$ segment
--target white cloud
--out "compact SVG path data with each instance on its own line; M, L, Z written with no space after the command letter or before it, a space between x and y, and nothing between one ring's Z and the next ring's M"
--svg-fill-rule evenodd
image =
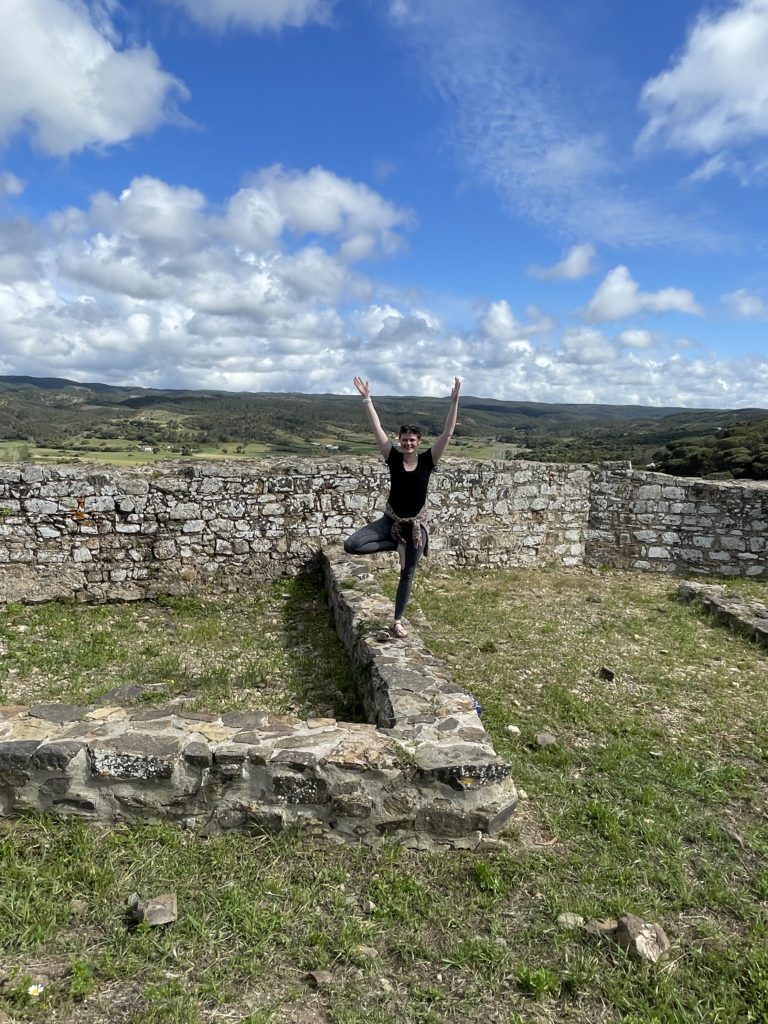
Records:
M752 149L747 156L737 156L730 152L722 151L706 159L691 172L684 180L689 183L696 184L700 182L708 182L720 175L729 175L733 177L744 187L752 185L763 185L768 179L768 155L760 155Z
M519 342L527 349L531 349L526 339L551 332L555 323L554 319L546 316L534 306L529 306L526 311L530 322L522 323L517 320L506 300L499 300L488 304L478 320L478 326L481 337L510 344Z
M651 332L643 329L628 329L619 333L616 340L622 345L630 348L641 349L651 348L655 343L655 337Z
M616 350L599 330L583 327L573 327L567 329L563 334L561 346L565 362L588 365L599 365L613 361L616 357Z
M762 318L768 317L768 305L763 297L742 288L722 296L721 301L730 312L737 316L747 318L755 317Z
M613 342L594 326L568 326L557 339L553 318L532 307L519 320L505 298L483 304L467 321L467 303L443 306L462 310L460 328L432 310L426 299L406 295L363 274L342 252L345 243L365 232L377 237L402 227L406 215L364 186L317 170L304 174L268 169L249 183L251 209L269 211L259 248L230 237L232 199L214 207L202 192L147 177L137 178L118 194L98 193L87 207L63 211L38 228L21 218L0 220L0 365L5 372L149 386L350 393L355 372L370 377L375 393L448 395L454 374L464 378L466 394L547 402L595 402L733 407L764 404L768 371L764 360L721 360L698 347L695 358L660 359L641 331L628 327ZM327 209L308 210L299 197L303 187L319 201L327 193ZM632 303L659 303L660 292Z
M561 279L574 280L582 278L596 272L596 255L594 247L589 243L572 246L561 261L549 268L544 268L533 266L529 269L529 275L542 280L557 280Z
M173 376L180 385L237 386L247 379L251 387L277 389L329 383L329 374L346 365L341 343L348 329L338 309L371 298L372 283L355 271L348 246L366 237L365 255L387 253L398 243L397 231L409 216L365 186L316 167L305 175L269 167L222 207L212 208L201 192L148 177L135 178L117 197L104 191L93 196L89 208L65 210L49 217L47 238L41 239L23 220L0 222L0 282L6 281L0 347L32 373L41 364L51 364L51 371L84 379L125 379L146 385ZM390 323L384 333L397 340L418 324L431 336L428 313L403 316L399 334Z
M187 94L182 82L161 69L156 53L150 47L119 49L103 12L91 14L87 6L72 0L3 0L3 27L0 37L0 143L21 131L29 131L35 144L53 155L65 156L89 146L103 146L122 142L139 133L149 132L173 114L173 99Z
M390 21L420 62L429 81L445 105L448 121L446 135L460 162L474 178L495 190L514 213L572 235L584 236L613 245L656 245L695 241L699 247L716 248L722 240L695 221L632 192L626 181L627 160L613 148L607 134L610 126L604 106L590 96L579 79L572 53L560 53L554 36L542 31L542 22L522 0L476 0L470 3L448 3L443 0L395 0L389 7ZM567 68L569 74L552 75L551 67Z
M507 301L502 300L491 304L479 321L480 330L488 337L498 340L516 340L524 336L522 325L517 322Z
M196 244L200 232L203 228L202 215L205 204L204 196L199 191L181 186L171 186L155 178L146 176L137 178L115 200L109 193L101 192L93 197L87 223L118 234L134 237L148 248L157 247L167 254L169 249L176 251L187 249Z
M719 150L768 136L768 0L739 0L718 11L702 13L693 25L681 54L668 69L646 83L641 93L641 104L648 114L648 121L638 140L639 147L659 146L691 153L715 153ZM701 173L713 173L711 167Z
M389 16L395 24L408 25L406 24L420 23L423 19L416 9L418 0L415 3L410 0L390 0L389 7Z
M341 241L343 256L351 262L381 254L392 254L402 245L402 239L394 229L408 225L410 217L407 212L390 203L366 185L340 177L318 166L303 174L275 166L259 172L228 203L222 227L223 233L244 246L260 251L272 246L285 229L301 235L337 236Z
M229 28L241 27L255 31L277 30L288 27L298 28L310 22L326 23L330 17L334 0L165 0L184 8L189 17L202 25L219 31Z
M10 172L0 173L0 199L7 197L14 197L20 195L24 191L25 185L16 175Z
M702 312L693 295L689 290L669 287L656 292L642 292L625 266L619 265L608 272L588 304L584 314L587 319L598 322L622 319L645 311L654 312L663 312L674 311L697 314Z

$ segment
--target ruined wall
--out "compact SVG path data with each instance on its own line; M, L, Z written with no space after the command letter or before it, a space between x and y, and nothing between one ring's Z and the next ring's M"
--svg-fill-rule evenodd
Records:
M304 459L198 464L167 464L128 471L34 466L0 468L0 599L39 600L75 595L87 599L130 599L194 589L212 578L234 587L299 569L323 547L338 541L379 513L386 497L387 469L379 459L353 458L315 462ZM635 471L625 463L589 466L510 462L475 462L448 458L441 463L432 483L432 558L441 565L486 567L600 564L622 568L762 577L767 574L768 485L703 481Z
M596 469L592 481L588 530L588 563L629 569L764 578L768 575L768 484L751 481L729 482L673 477L662 474L617 469L605 470Z
M49 704L0 707L0 818L33 809L100 823L170 820L202 835L235 829L278 829L299 823L314 833L370 842L386 835L410 845L476 846L505 826L518 804L510 764L497 756L470 696L449 678L445 666L422 646L415 633L395 645L375 627L375 620L390 611L390 603L376 593L363 560L337 555L323 559L328 594L339 634L365 679L372 724L343 723L331 718L299 719L252 710L218 713L187 710L181 701L163 709L107 703L100 706Z
M235 586L300 568L324 546L339 541L383 510L389 472L379 459L355 459L314 462L304 459L242 463L170 464L128 472L70 467L5 467L0 469L0 599L42 600L74 594L95 599L133 599L154 593L181 592L213 578ZM455 565L504 566L553 562L570 566L583 562L591 473L584 467L446 460L432 479L433 530L431 552L434 561Z

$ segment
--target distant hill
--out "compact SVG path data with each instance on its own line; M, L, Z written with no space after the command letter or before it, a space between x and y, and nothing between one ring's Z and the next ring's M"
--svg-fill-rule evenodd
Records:
M286 447L310 444L327 437L363 438L368 430L358 397L293 393L263 393L138 388L56 378L0 375L0 438L55 449L77 438L121 438L146 444L182 444L190 445L256 442ZM761 472L765 459L761 447L768 442L768 409L717 410L610 405L521 402L462 396L456 438L488 439L539 460L577 462L627 458L640 465L650 461L671 472L702 472L742 475ZM402 422L417 423L431 437L442 430L448 398L376 396L376 405L386 430L395 431ZM708 452L708 458L688 458L690 446ZM721 444L726 437L737 439L731 444Z

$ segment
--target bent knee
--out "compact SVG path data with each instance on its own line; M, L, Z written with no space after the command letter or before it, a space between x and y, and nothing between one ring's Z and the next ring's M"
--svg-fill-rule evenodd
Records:
M350 554L354 554L356 551L354 544L352 542L352 538L347 538L344 542L343 548L345 553Z

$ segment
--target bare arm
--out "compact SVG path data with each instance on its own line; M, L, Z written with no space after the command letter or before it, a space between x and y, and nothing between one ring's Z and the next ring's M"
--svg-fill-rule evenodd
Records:
M451 394L451 403L443 431L433 444L431 449L433 462L436 463L442 455L450 440L456 425L460 387L461 387L461 381L457 376L454 381L454 385Z
M383 458L387 459L392 448L392 445L381 425L378 414L375 409L370 394L369 381L364 381L359 377L355 377L353 382L356 389L363 397L363 403L368 419L370 425Z

